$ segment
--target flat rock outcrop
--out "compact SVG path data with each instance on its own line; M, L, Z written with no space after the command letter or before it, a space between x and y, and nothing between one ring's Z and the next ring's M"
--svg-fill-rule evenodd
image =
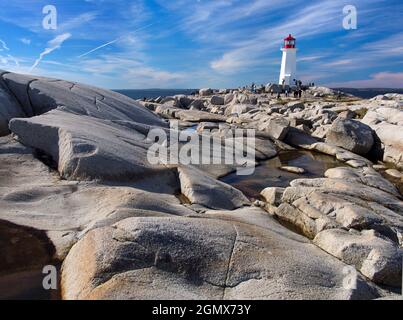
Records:
M336 168L328 170L325 175L329 178L317 179L299 179L291 182L291 186L282 191L282 198L273 203L277 206L273 213L283 220L292 224L324 250L337 257L349 264L355 265L367 277L376 283L400 287L402 267L400 262L403 230L403 203L395 186L385 179L373 169ZM362 249L364 242L367 247Z
M69 181L61 180L57 171L52 170L42 162L38 160L39 155L32 149L11 140L9 136L0 138L0 159L1 163L0 178L2 182L0 189L0 204L1 210L0 219L19 225L44 231L53 242L58 258L63 258L71 247L86 230L113 223L127 217L140 216L191 215L195 213L181 205L179 200L173 195L176 189L175 182L175 176L170 174L159 176L159 181L165 181L157 186L152 182L146 181L138 182L137 188L126 186L112 186L102 185L92 182Z
M113 121L75 114L57 109L36 117L13 119L10 123L10 130L16 135L18 140L26 145L42 151L51 156L56 163L61 176L67 179L78 180L130 180L143 178L147 175L151 175L153 170L163 170L163 167L152 166L147 160L147 151L153 143L146 140L149 127L133 122Z
M359 277L357 290L344 289L342 285L344 263L328 255L302 238L291 234L273 220L266 226L261 226L250 223L217 219L161 218L134 218L121 221L113 226L94 230L90 232L72 248L63 265L62 276L63 298L68 299L227 299L368 299L379 296L376 288L369 286ZM264 219L262 214L251 213L255 219ZM227 215L229 220L232 212L218 214Z

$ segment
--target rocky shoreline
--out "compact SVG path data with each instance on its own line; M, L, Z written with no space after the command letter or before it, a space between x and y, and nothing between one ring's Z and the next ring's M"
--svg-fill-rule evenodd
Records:
M403 248L403 200L401 192L403 163L403 95L387 94L366 101L321 87L309 88L301 100L290 97L277 99L268 88L259 94L244 90L223 90L201 89L197 95L165 97L143 101L136 101L114 92L67 81L22 75L0 71L0 155L1 161L0 218L2 222L1 249L8 256L0 267L0 278L28 266L37 268L50 261L61 262L61 298L67 299L394 299L401 290ZM174 121L201 139L220 139L224 150L227 131L253 129L255 133L254 151L256 164L276 157L283 152L315 152L330 156L342 164L326 171L322 177L309 178L309 166L280 164L277 169L297 177L284 187L268 185L256 192L262 194L258 199L248 198L237 188L220 180L236 169L233 165L220 164L176 165L148 162L147 152L153 143L147 136L154 128L172 136L170 124ZM346 270L352 267L357 271L356 286L346 287ZM34 247L24 246L24 240L42 235ZM16 243L17 250L9 250Z

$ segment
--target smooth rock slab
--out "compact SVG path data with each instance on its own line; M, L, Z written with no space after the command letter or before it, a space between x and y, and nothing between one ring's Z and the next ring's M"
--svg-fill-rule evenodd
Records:
M116 123L87 116L77 115L59 110L52 110L46 114L32 118L14 119L10 122L10 130L17 136L19 141L28 146L41 150L52 157L57 164L59 173L67 179L90 180L98 179L105 180L136 180L152 174L154 170L162 169L162 166L152 165L147 158L147 151L152 142L146 140L145 135L148 131L149 127L134 123Z
M137 218L124 220L111 227L96 229L90 232L73 247L63 264L62 273L62 294L65 299L192 299L198 300L211 299L367 299L379 297L379 293L375 287L368 284L359 276L357 291L342 289L344 264L297 236L299 241L287 237L288 231L267 216L260 214L261 219L269 219L275 226L260 227L255 224L258 220L256 214L252 214L253 223L238 222L241 218L237 218L233 221L210 218L201 219L191 218ZM230 213L220 213L230 219Z
M209 96L213 94L213 90L210 88L204 88L199 90L199 95L202 96Z
M117 120L132 121L148 125L160 126L167 127L167 123L156 115L132 99L119 93L90 86L61 80L39 77L35 77L11 73L3 75L8 87L12 90L26 112L28 117L35 115L40 115L56 108L60 108L67 112L79 115L84 115L105 120Z
M137 187L113 186L100 185L92 182L82 182L61 180L57 172L51 170L34 156L33 150L24 146L8 137L0 137L0 220L7 221L20 226L25 226L44 231L52 242L56 250L57 257L64 258L73 243L89 230L95 227L110 225L122 219L135 216L194 215L193 211L181 205L179 201L173 194L177 188L174 175L159 175L159 185L152 181L138 182Z

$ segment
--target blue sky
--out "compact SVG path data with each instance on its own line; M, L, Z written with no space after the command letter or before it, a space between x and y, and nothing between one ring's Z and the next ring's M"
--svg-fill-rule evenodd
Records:
M11 71L47 76L82 82L107 88L161 88L238 87L252 82L265 83L277 81L280 67L282 39L291 32L297 39L298 53L298 77L304 80L331 86L368 87L403 87L403 1L360 0L356 1L245 0L46 0L0 0L0 68ZM345 30L342 25L344 5L354 5L357 9L359 27L355 30ZM45 30L41 24L45 16L41 11L45 5L54 5L57 9L57 30Z

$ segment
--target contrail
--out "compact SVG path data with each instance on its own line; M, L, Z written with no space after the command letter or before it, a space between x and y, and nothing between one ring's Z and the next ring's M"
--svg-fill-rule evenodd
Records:
M77 57L80 58L81 58L90 54L100 49L110 45L117 42L122 39L126 37L127 35L132 34L139 31L149 27L155 23L151 23L151 24L145 26L137 29L131 32L130 32L126 35L120 37L114 40L97 47Z
M60 48L64 41L65 41L71 37L71 33L65 33L56 37L52 40L48 42L48 47L41 53L39 57L35 62L30 69L30 73L35 69L45 56L49 54L55 50Z
M10 50L7 46L7 45L4 41L0 39L0 43L3 49L9 51Z
M81 58L94 52L102 48L110 45L120 40L121 38L121 37L114 40L104 44L89 51L77 57Z

